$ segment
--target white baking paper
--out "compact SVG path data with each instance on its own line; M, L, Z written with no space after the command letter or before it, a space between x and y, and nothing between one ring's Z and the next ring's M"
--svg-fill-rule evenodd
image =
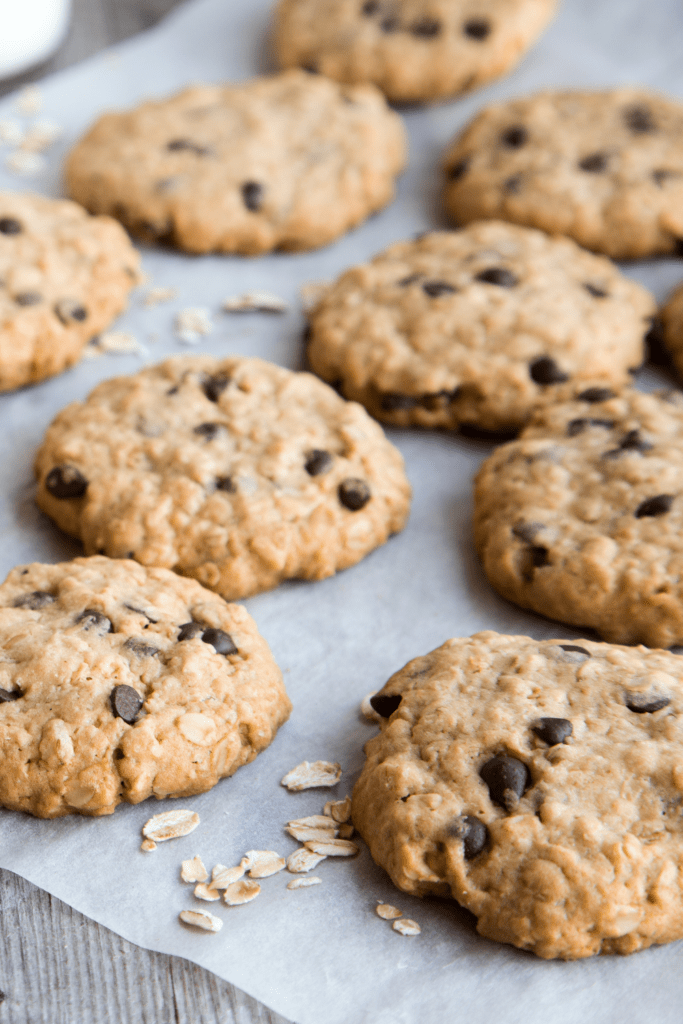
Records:
M614 957L574 963L553 963L479 938L453 901L409 898L396 890L364 849L356 860L326 860L315 869L323 884L289 892L287 872L263 880L259 899L240 908L198 903L179 878L180 861L199 853L207 866L236 864L248 849L272 849L287 855L297 846L282 830L288 819L322 811L324 800L349 793L362 763L362 745L375 729L358 715L360 700L410 659L450 638L487 628L545 638L578 634L509 605L491 591L473 553L470 534L471 476L491 445L450 434L415 431L389 432L404 454L416 495L407 530L354 568L320 584L294 583L247 602L282 668L295 707L290 721L258 760L201 797L182 802L200 813L201 825L190 836L163 844L153 853L139 852L141 825L164 805L121 806L109 819L70 818L47 822L0 810L0 862L136 944L192 959L300 1024L573 1024L585 1020L597 1024L678 1024L683 1013L683 950L679 942L626 959ZM171 331L175 312L189 306L210 309L214 330L198 347L211 353L257 355L296 369L303 360L297 291L301 283L333 276L398 239L441 224L439 158L453 132L485 102L546 87L588 87L639 82L683 97L683 8L679 0L564 0L556 23L511 76L460 101L405 112L412 155L394 205L323 252L252 259L187 256L145 248L143 261L154 285L177 288L177 298L154 308L144 308L142 288L116 328L133 334L147 348L144 355L104 355L36 387L0 397L0 571L21 561L67 559L80 550L35 509L31 459L48 422L67 401L84 397L98 381L184 349ZM63 141L50 151L45 169L29 181L0 170L0 186L60 193L60 157L98 113L201 80L241 79L270 68L267 40L270 0L195 0L151 32L45 81L43 115L64 128ZM282 775L305 758L340 761L345 773L335 789L289 793L278 784ZM293 304L285 315L220 313L223 299L253 289L273 291ZM631 265L627 270L662 296L683 277L683 263L669 260ZM401 937L373 913L378 899L394 904L423 927L419 937ZM218 914L225 923L219 934L198 933L178 923L178 911L195 906ZM16 97L0 102L0 120L16 115Z

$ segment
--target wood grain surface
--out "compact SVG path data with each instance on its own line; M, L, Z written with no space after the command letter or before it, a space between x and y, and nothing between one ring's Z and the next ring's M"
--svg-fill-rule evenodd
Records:
M141 949L95 923L22 878L0 868L0 1024L288 1024L285 1020L231 985L187 961ZM0 95L71 64L154 24L182 0L74 0L74 13L68 37L53 58L28 73L0 83ZM0 0L0 31L2 3L22 0Z

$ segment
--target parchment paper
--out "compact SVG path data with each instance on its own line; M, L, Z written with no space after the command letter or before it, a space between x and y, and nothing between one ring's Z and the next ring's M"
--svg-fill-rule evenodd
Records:
M207 865L235 863L251 847L290 853L297 844L282 832L285 820L321 810L330 790L290 794L278 785L283 773L305 758L340 760L345 772L332 796L349 792L362 763L362 745L375 728L358 717L358 702L408 660L455 636L486 628L543 638L579 635L505 603L491 591L476 560L470 538L471 477L491 445L444 433L392 430L415 490L412 518L407 530L353 569L318 584L291 584L247 602L284 672L295 709L290 722L259 760L201 797L182 802L202 816L196 833L146 854L139 851L140 829L146 818L170 805L121 806L109 819L70 818L47 822L0 810L0 862L138 945L195 960L300 1024L446 1024L458 1019L473 1024L553 1024L680 1021L683 981L681 943L637 954L568 964L547 962L479 938L453 901L412 899L397 892L364 849L356 861L324 861L317 869L321 886L288 892L286 872L265 880L261 897L242 908L197 903L178 875L180 860L199 852ZM206 306L214 312L215 332L198 347L213 354L251 353L297 369L303 359L297 289L304 282L332 276L396 240L440 224L438 160L449 137L485 102L545 87L643 83L683 97L683 9L677 0L564 0L558 20L513 75L460 101L404 112L411 139L411 162L393 206L323 252L248 260L144 250L144 263L155 284L178 288L177 300L150 310L136 296L118 325L147 345L151 362L184 348L171 333L173 313L186 306ZM44 82L44 115L63 125L65 140L52 151L47 170L28 182L0 170L0 187L32 188L59 195L61 155L99 112L201 80L240 79L268 69L268 0L195 0L151 32ZM137 370L144 359L110 355L82 364L46 384L1 397L0 572L22 561L66 559L80 552L33 505L32 456L48 423L65 402L83 397L100 379ZM219 314L221 299L250 288L267 288L293 302L286 316ZM662 296L683 276L682 263L658 261L626 268ZM373 913L378 898L394 903L423 926L420 937L402 938ZM225 919L219 935L196 933L178 923L178 911L196 905ZM0 118L15 115L15 98L0 102Z

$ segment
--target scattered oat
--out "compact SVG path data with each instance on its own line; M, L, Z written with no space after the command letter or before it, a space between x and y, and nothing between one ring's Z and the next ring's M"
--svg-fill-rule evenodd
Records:
M317 866L322 860L327 859L325 855L314 853L304 847L293 852L287 859L287 870L292 873L306 873Z
M338 831L338 837L342 839L350 839L353 835L355 830L352 824L348 823L344 823L339 826Z
M148 289L143 299L143 305L146 307L152 307L174 299L177 295L177 290L171 287L155 286Z
M287 823L289 826L298 827L296 826L330 829L336 828L336 822L327 814L321 815L312 815L292 820Z
M391 905L380 902L379 901L376 910L377 915L384 920L393 920L401 917L402 913L399 909Z
M153 840L149 839L144 839L141 844L140 849L145 852L152 852L157 848L157 844Z
M21 141L23 137L23 129L21 125L17 120L11 119L0 120L0 143L12 145L18 145Z
M28 85L20 91L16 101L16 107L19 113L26 117L37 115L41 111L43 102L41 91L37 85Z
M289 772L281 779L281 784L291 791L300 791L311 788L328 787L335 785L340 779L342 773L340 764L323 761L308 762L304 761Z
M184 836L192 832L199 824L200 820L198 814L187 809L178 809L157 814L148 820L142 828L142 832L144 836L157 842L161 842Z
M399 920L395 920L392 926L393 930L405 936L411 936L421 934L421 927L412 919L403 918Z
M19 149L9 154L5 160L5 165L8 170L17 174L30 176L39 173L46 165L46 159L40 154L26 151Z
M291 824L285 828L288 834L300 842L313 841L324 841L337 838L338 832L336 828L314 828L309 826L293 825ZM334 826L332 819L330 820Z
M363 717L372 722L377 723L381 722L381 717L375 710L370 703L370 699L379 691L373 691L364 698L360 706L360 710Z
M187 924L212 932L217 932L222 928L223 924L222 920L208 912L192 910L186 910L180 912L179 916L180 920Z
M134 353L141 353L142 349L135 336L129 333L120 331L110 331L100 335L96 345L103 353L127 354Z
M286 864L285 858L281 857L275 851L259 850L251 850L246 853L244 859L248 864L248 873L251 878L261 878L270 876L284 869Z
M302 308L305 313L309 312L321 299L323 295L330 285L330 281L305 282L300 288L299 292Z
M202 337L210 334L213 329L209 310L201 307L189 307L178 312L175 317L174 326L175 333L179 340L186 344L193 345L198 343Z
M335 822L342 823L347 823L351 814L351 800L348 795L344 800L336 801L329 801L324 804L324 816L330 816Z
M196 855L193 859L189 859L182 861L181 868L181 880L188 883L204 882L208 877L208 873L199 855Z
M38 120L28 128L20 142L20 148L25 151L38 152L42 152L54 144L60 137L63 133L62 128L54 122L46 120Z
M227 867L223 865L216 865L212 872L212 880L209 887L216 890L224 890L230 885L242 878L248 866L248 861L244 857L239 865L232 867Z
M326 857L333 856L349 857L354 856L359 852L359 847L353 842L341 839L331 839L325 842L317 841L309 841L305 843L305 847L312 852Z
M223 304L223 310L227 312L258 312L283 313L288 310L288 303L274 294L264 291L255 290L227 298Z
M294 879L287 884L287 889L292 890L320 884L322 880L317 876L308 876L310 877Z
M226 904L230 906L242 905L253 900L259 895L261 888L257 882L244 879L231 884L225 891L223 899Z
M204 882L201 882L195 886L194 895L196 898L208 901L216 901L220 899L220 894L212 885L208 885Z

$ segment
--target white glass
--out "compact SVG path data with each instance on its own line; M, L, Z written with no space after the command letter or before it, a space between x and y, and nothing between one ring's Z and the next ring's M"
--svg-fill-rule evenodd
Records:
M46 59L58 47L67 30L71 8L71 0L0 0L0 78L5 78L19 73Z

